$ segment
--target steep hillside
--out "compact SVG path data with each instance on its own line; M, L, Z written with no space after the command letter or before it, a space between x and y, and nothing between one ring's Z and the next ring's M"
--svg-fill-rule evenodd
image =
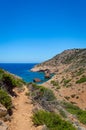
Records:
M55 73L55 75L50 80L43 84L44 85L52 89L57 97L59 99L71 102L76 105L83 109L86 109L86 77L86 49L74 49L70 50L67 50L63 52L62 53L57 55L51 59L34 67L32 70L33 71L39 71L49 69L51 73Z
M13 113L13 105L14 105L12 101L13 97L14 97L16 96L17 98L17 94L14 92L14 88L18 88L18 90L22 89L24 85L24 81L18 77L14 75L9 73L2 69L0 69L0 130L7 130L8 128L8 124L7 126L5 122L11 121L11 116Z
M2 69L0 69L0 89L3 89L7 91L10 95L14 96L16 95L12 95L15 93L13 93L13 89L16 87L18 87L18 88L23 86L24 85L24 81L19 77L8 72Z

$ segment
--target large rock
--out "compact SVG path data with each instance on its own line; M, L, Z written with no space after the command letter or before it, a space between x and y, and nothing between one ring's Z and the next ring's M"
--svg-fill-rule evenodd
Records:
M78 127L78 130L86 130L86 128L82 127Z
M0 130L8 130L8 126L2 121L0 119Z
M3 117L7 115L7 110L1 103L0 105L0 117Z
M45 70L44 72L45 74L45 78L50 78L51 76L50 71L49 70Z
M49 130L46 125L43 125L42 128L42 130Z
M33 81L36 82L40 82L42 81L38 78L34 78Z
M39 126L38 125L37 130L49 130L46 125L42 125L44 126Z

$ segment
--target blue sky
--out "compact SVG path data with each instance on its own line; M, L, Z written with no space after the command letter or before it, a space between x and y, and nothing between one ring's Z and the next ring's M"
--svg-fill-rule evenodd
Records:
M61 52L66 49L77 48L86 48L86 1L84 0L0 0L0 62L41 62L46 60Z

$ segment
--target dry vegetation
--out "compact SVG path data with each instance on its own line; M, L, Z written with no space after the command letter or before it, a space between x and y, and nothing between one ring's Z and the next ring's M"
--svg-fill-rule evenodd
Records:
M53 58L48 61L44 62L45 63L40 64L33 69L37 70L36 69L38 70L47 68L48 69L55 74L49 81L43 84L43 85L47 86L53 90L58 94L57 97L63 100L64 99L69 101L70 102L77 104L80 108L85 109L86 107L86 102L85 104L86 98L86 49L73 49L71 50L67 50L58 55L57 55Z
M38 71L48 69L50 70L50 72L55 74L50 80L42 84L45 86L45 87L51 89L54 93L56 97L59 101L63 101L66 102L66 106L66 107L63 108L66 109L66 110L74 115L76 115L78 120L86 125L85 123L86 117L86 98L86 49L73 49L71 50L67 50L58 55L57 55L53 58L45 62L38 65L33 68L33 71ZM61 111L58 112L65 117L65 114L63 109L61 109ZM71 105L69 104L67 104L67 103L71 103Z

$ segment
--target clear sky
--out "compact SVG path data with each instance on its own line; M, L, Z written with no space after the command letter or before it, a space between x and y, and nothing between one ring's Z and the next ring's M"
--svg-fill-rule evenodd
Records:
M0 0L0 62L39 62L44 61L50 58L66 49L77 48L86 48L86 0Z

